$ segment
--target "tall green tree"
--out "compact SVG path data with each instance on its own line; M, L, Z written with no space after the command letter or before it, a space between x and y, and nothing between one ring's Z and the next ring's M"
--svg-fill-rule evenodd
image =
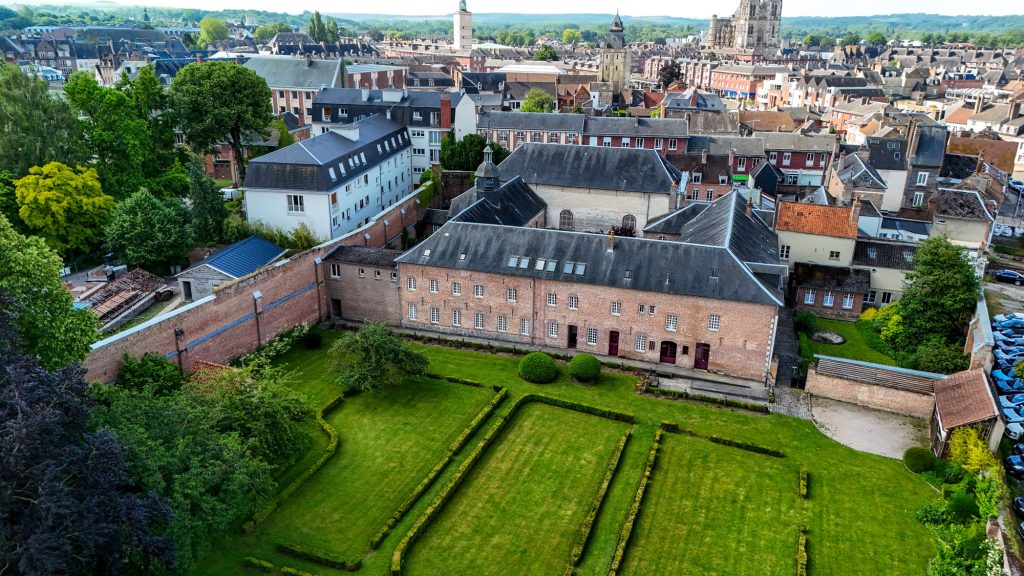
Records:
M197 42L201 48L205 49L214 44L228 38L229 34L228 29L224 21L208 16L199 21L200 34Z
M885 45L887 42L885 35L877 31L869 33L865 39L866 42L871 45L878 46Z
M553 112L555 105L554 97L550 94L543 90L538 88L531 88L526 94L520 108L521 112L532 112L536 113L547 112Z
M534 60L541 61L555 61L559 59L557 55L551 46L545 45L540 48L534 55Z
M327 42L327 30L322 17L319 11L315 11L313 15L311 15L307 29L307 33L314 42Z
M450 132L442 140L440 155L441 167L446 170L453 170L474 171L483 161L484 149L488 144L486 138L477 134L467 134L460 140L456 140L454 134ZM492 155L492 161L498 165L508 155L508 151L496 143L491 143Z
M187 226L188 211L178 199L158 199L142 188L117 205L112 214L110 222L105 231L107 247L130 266L140 266L153 272L164 273L166 265L182 264L193 244L192 230Z
M28 174L15 182L15 192L21 218L29 229L43 237L54 250L63 255L87 251L98 244L115 203L114 199L103 192L95 169L79 167L74 169L58 162L52 162L44 166L31 168Z
M578 29L566 28L568 29L563 30L562 37L562 43L566 45L573 45L578 44L581 40L581 35Z
M367 391L395 383L403 374L417 375L425 372L428 362L425 356L414 350L392 333L384 323L369 323L355 332L347 332L332 345L330 352L334 369L339 372L337 383L345 389Z
M341 31L338 26L337 21L333 18L329 18L326 23L325 28L325 42L331 44L335 44L339 42L341 35Z
M222 194L215 182L208 177L202 170L200 166L195 163L189 168L190 185L189 198L192 214L192 231L196 241L203 243L217 243L223 238L224 222L228 215Z
M90 310L74 308L72 295L62 287L59 272L62 266L61 258L39 237L19 234L4 217L0 214L0 291L10 295L17 304L14 322L20 334L24 351L38 358L41 365L50 371L85 359L91 343L98 338L96 315Z
M980 293L980 281L964 249L951 243L947 238L934 237L920 243L914 258L914 269L907 274L905 290L900 302L903 319L905 342L922 343L938 338L951 343L959 342L962 338L966 324L977 304Z
M6 170L16 178L25 175L30 167L43 165L53 161L59 161L75 164L85 159L81 128L68 105L62 99L55 97L44 80L26 74L15 64L0 64L0 170Z
M286 33L294 31L291 26L283 22L274 22L274 23L259 25L253 33L253 37L257 40L264 42L266 42L270 40L279 33Z
M175 76L171 87L173 107L186 141L197 151L206 151L216 144L226 141L231 147L238 165L240 180L245 181L245 168L243 150L243 137L248 133L262 133L272 120L271 105L271 92L265 81L254 72L234 62L210 61L187 65Z

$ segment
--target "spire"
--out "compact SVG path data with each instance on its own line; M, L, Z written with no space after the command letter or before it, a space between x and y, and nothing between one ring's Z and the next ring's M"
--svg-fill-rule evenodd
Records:
M611 27L610 31L622 31L624 28L622 21L620 17L618 9L617 8L616 14Z
M495 166L493 162L493 154L489 142L483 152L483 161L479 166L475 172L476 182L476 189L481 192L492 192L500 187L499 177Z

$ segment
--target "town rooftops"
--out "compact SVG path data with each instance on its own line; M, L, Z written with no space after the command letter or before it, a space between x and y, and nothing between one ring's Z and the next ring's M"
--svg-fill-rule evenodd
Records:
M694 88L690 88L683 92L670 92L666 94L663 100L663 104L665 108L673 110L704 110L716 112L725 112L726 108L724 103L718 95L711 93L698 91Z
M688 120L684 118L598 117L586 117L586 122L584 128L584 135L611 135L645 137L684 138L688 135Z
M997 417L997 411L995 402L991 395L983 369L976 369L956 373L934 382L935 409L942 428L947 430Z
M852 265L876 268L886 268L910 271L914 266L914 258L917 247L916 243L858 239L856 243L852 261Z
M318 105L339 106L367 104L386 104L390 106L440 109L441 91L396 89L390 90L350 88L327 88L314 95L314 104ZM458 93L451 94L452 106L456 106L461 97Z
M961 219L991 221L992 217L986 208L979 194L973 190L955 190L942 188L938 191L935 197L935 216L951 217Z
M547 205L519 176L504 183L496 190L485 192L474 189L468 191L476 200L452 218L456 221L514 226L524 226L546 209ZM454 199L452 203L453 210L458 205Z
M379 115L373 115L348 125L334 129L310 139L301 141L250 160L246 177L246 187L314 191L330 191L388 158L410 146L408 131L402 126Z
M736 156L765 156L765 150L764 141L758 137L749 137L714 135L694 135L687 140L687 154L700 154L702 150L707 150L709 155L727 156L731 151Z
M702 213L710 204L710 202L694 201L690 201L686 205L679 209L659 217L651 221L643 230L646 233L662 233L678 235L681 231L684 225Z
M518 228L452 221L398 258L399 264L412 264L583 284L775 306L781 305L782 290L765 285L725 247L625 237L615 237L586 233L534 228Z
M807 135L796 133L766 132L756 132L754 136L762 139L765 151L786 151L819 152L827 153L832 152L836 142L835 136L827 134L821 134Z
M264 79L271 88L289 88L318 90L322 87L332 87L340 84L342 67L338 59L331 60L296 58L284 56L254 56L247 59L243 65Z
M624 191L628 192L673 194L681 176L680 172L652 149L619 148L533 143L525 143L512 152L497 168L501 181L508 181L519 175L527 184Z
M323 260L334 262L339 262L381 268L397 268L395 259L403 253L399 250L349 245L340 245L329 253Z
M856 239L858 228L856 218L851 217L852 208L848 207L828 206L788 202L779 203L776 226L777 231L784 231L843 238Z
M878 138L872 137L867 139L866 146L868 153L868 163L877 170L906 170L907 164L907 141L903 138Z
M559 131L565 131L579 133L583 132L586 116L582 114L512 112L494 111L480 113L478 124L478 129L501 130L524 130L552 132Z
M771 266L780 266L777 235L757 216L747 213L749 201L737 192L731 192L715 200L697 216L685 223L679 232L679 241L705 245L721 246L727 248L742 262L749 266L755 263Z
M870 272L866 270L843 267L824 266L799 262L794 265L793 281L795 285L808 288L841 292L848 292L860 294L866 293L870 288Z
M251 236L226 247L190 267L189 270L205 265L209 266L233 278L240 278L252 273L268 265L286 253L285 249L256 236ZM180 274L187 274L187 270Z

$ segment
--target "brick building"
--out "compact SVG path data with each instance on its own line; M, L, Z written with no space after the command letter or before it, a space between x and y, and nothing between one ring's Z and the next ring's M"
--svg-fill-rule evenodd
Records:
M340 245L322 259L329 312L331 317L360 322L371 321L396 325L399 320L400 303L398 270L394 259L403 252L386 248Z

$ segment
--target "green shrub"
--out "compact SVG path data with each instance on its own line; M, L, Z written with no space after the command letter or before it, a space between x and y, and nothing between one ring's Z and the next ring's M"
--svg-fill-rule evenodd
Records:
M611 457L606 468L606 474L592 503L591 509L581 525L573 546L569 562L566 567L565 576L573 576L585 550L591 531L604 502L606 495L611 484L631 435L633 429L628 429L620 440L617 448Z
M558 375L558 369L556 363L548 354L541 352L531 352L521 359L518 367L519 375L522 379L532 383L541 384L549 383L555 380Z
M948 501L947 509L952 517L961 522L966 522L979 515L979 508L973 494L969 494L961 490L952 494Z
M807 499L809 496L809 475L805 467L800 467L799 472L799 494L802 499Z
M918 346L916 354L917 362L917 369L940 374L952 374L967 369L969 361L969 357L963 353L963 346L945 344L940 340L933 340Z
M307 350L315 350L320 348L323 343L323 337L321 333L316 331L309 331L302 338L302 343Z
M798 530L798 545L796 555L797 567L796 572L797 576L807 576L808 572L808 565L809 557L807 547L808 549L808 543L806 533L806 527L801 526Z
M271 563L261 559L249 556L243 559L243 565L251 569L261 572L270 573L275 572L275 568Z
M934 455L928 448L918 447L912 447L905 452L903 459L905 464L910 471L918 474L935 469L936 463L936 459Z
M915 514L916 519L923 524L942 524L948 519L947 506L945 500L935 500L926 504L918 510Z
M594 382L598 380L601 370L601 362L591 354L578 354L571 359L569 366L569 370L571 375L575 380L583 382Z
M818 325L818 319L816 315L807 311L797 311L794 315L793 321L795 329L800 333L805 333L810 334L816 332Z
M639 480L629 512L620 525L619 537L613 557L608 576L616 576L625 559L626 552L628 548L636 521L640 510L648 482L655 466L664 429L659 427L656 432L651 448L650 448L643 473Z
M166 395L178 391L184 383L184 379L177 365L166 359L160 354L150 352L138 357L124 355L115 384L122 388L135 391L146 391L154 395Z
M956 463L940 459L935 461L934 470L935 475L944 483L955 484L960 482L965 478L966 471L962 466Z
M276 542L276 549L280 552L301 559L309 561L332 568L349 571L355 571L362 567L362 562L361 558L350 560L339 557L326 551L320 550L300 544L289 542Z

